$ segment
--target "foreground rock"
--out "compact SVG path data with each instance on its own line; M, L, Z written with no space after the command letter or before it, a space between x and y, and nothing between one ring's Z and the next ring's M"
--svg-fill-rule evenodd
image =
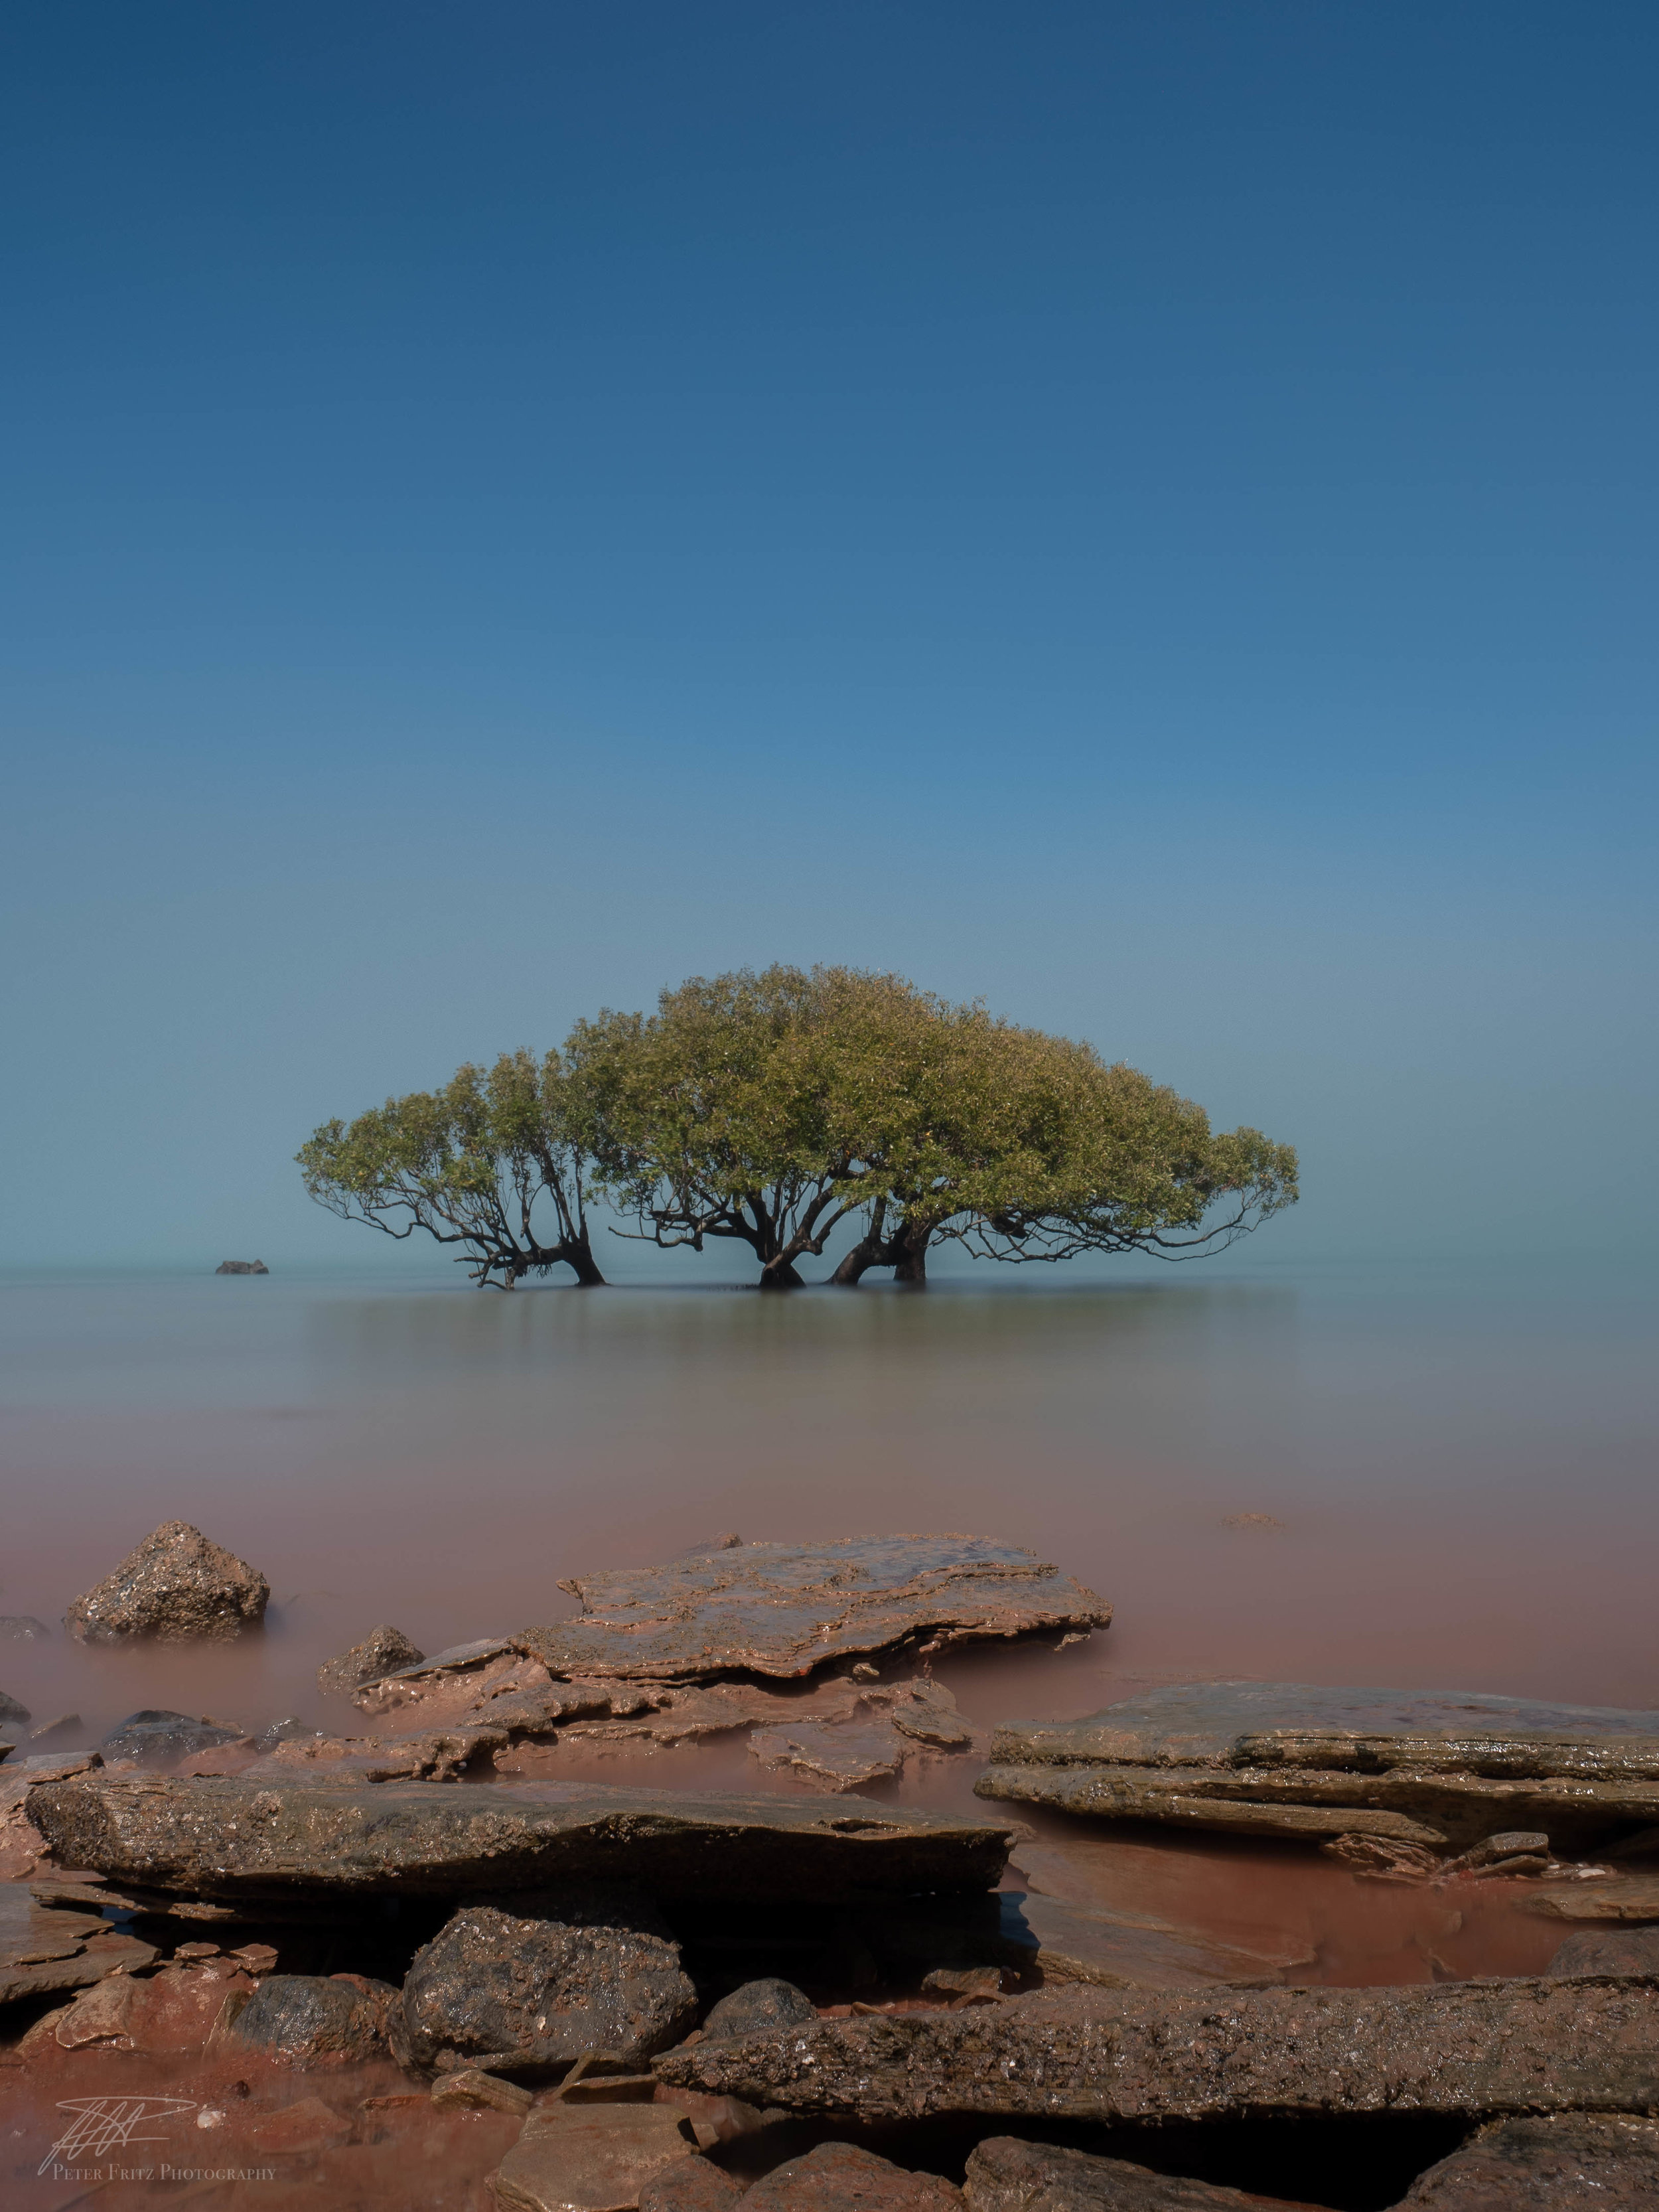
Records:
M1659 2123L1647 2118L1600 2117L1576 2112L1546 2118L1518 2118L1491 2125L1418 2179L1398 2212L1650 2212L1659 2202Z
M72 1636L87 1644L122 1643L137 1638L166 1642L230 1639L262 1626L270 1586L248 1564L212 1542L191 1525L176 1521L162 1524L139 1544L103 1582L70 1604L65 1623Z
M641 2189L663 2169L695 2155L697 2146L688 2121L671 2107L655 2105L605 2105L572 2108L556 2103L532 2110L516 2143L491 2179L495 2204L515 2212L617 2212L639 2203Z
M1659 1925L1612 1925L1582 1929L1566 1939L1552 1958L1546 1972L1552 1978L1593 1976L1650 1977L1659 1979Z
M1098 1596L1021 1548L968 1536L858 1538L825 1545L744 1544L650 1568L575 1577L558 1585L580 1599L584 1613L575 1620L526 1632L514 1642L557 1675L683 1681L734 1671L782 1678L805 1676L832 1659L860 1657L904 1644L939 1650L973 1640L1105 1626L1111 1610Z
M711 2008L702 2025L705 2037L714 2039L735 2039L756 2033L787 2028L817 2020L817 2008L805 1993L791 1983L778 1978L767 1978L744 1984Z
M0 2005L84 1988L117 1972L131 1972L149 1965L157 1956L156 1947L117 1930L95 1911L52 1909L34 1899L27 1889L15 1882L0 1883Z
M1350 1835L1390 1840L1444 1854L1464 1851L1497 1832L1532 1832L1559 1849L1580 1850L1659 1814L1659 1713L1550 1705L1498 1697L1241 1683L1171 1687L1071 1723L1012 1723L996 1729L979 1794L993 1800L1039 1803L1096 1818L1147 1820L1222 1831L1332 1841Z
M696 2022L696 1990L681 1968L679 1948L653 1911L640 1899L563 1891L556 1898L529 1897L505 1910L480 1903L464 1907L411 1962L392 2027L393 2045L402 2063L428 2072L460 2064L507 2074L570 2063L586 2052L602 2049L629 2062L640 2062L679 2039Z
M41 1782L88 1771L102 1764L96 1752L66 1754L42 1753L7 1759L0 1767L0 1881L21 1881L33 1873L48 1851L46 1840L27 1817L26 1808L29 1791Z
M238 1739L237 1729L165 1709L142 1709L128 1716L102 1740L98 1749L106 1763L131 1759L147 1766L161 1768L175 1765L187 1757Z
M831 2142L779 2166L749 2190L741 2201L753 2212L962 2212L963 2193L939 2176L905 2169L853 2144Z
M1364 1989L1274 1989L1154 1996L1079 1989L951 2013L855 2016L732 2043L702 2043L658 2060L659 2077L678 2087L739 2096L755 2104L882 2121L952 2112L1145 2122L1409 2111L1474 2118L1530 2110L1639 2112L1659 2106L1659 1987L1648 1982L1519 1981Z
M964 2194L969 2212L1243 2212L1269 2202L1229 2187L1157 2172L1133 2162L1001 2136L981 2142L968 2159Z
M90 1869L147 1887L209 1899L448 1895L623 1880L655 1896L836 1899L866 1891L973 1893L994 1887L1007 1861L1006 1828L914 1809L752 1796L726 1796L570 1784L466 1786L396 1782L351 1789L311 1784L161 1777L115 1778L98 1771L35 1787L27 1797L27 1814L64 1866Z
M309 2066L362 2063L385 2053L388 2012L398 1995L391 1986L348 1973L329 1977L274 1974L268 1976L227 2027L228 2043L288 2065Z
M328 1696L348 1696L362 1686L396 1671L423 1662L424 1656L410 1638L388 1623L377 1626L363 1641L318 1668L317 1681L319 1692Z

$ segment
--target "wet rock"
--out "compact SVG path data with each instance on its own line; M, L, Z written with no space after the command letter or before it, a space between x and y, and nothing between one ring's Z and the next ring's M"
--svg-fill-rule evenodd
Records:
M1583 1929L1569 1936L1553 1954L1545 1972L1551 1978L1609 1975L1626 1977L1659 1977L1659 1925L1616 1925Z
M534 2101L532 2092L497 2075L476 2068L463 2068L440 2077L433 2085L430 2101L435 2108L492 2109L512 2114L526 2115Z
M1098 1817L1128 1817L1285 1835L1367 1833L1461 1850L1501 1830L1540 1830L1562 1847L1581 1847L1659 1810L1659 1713L1554 1705L1471 1693L1317 1688L1302 1685L1235 1683L1173 1686L1071 1723L1014 1722L995 1730L983 1796L1053 1804ZM1319 1808L1358 1814L1346 1830L1321 1826ZM1376 1825L1386 1817L1414 1823L1414 1830Z
M568 2063L596 2049L638 2063L677 2040L696 2021L696 1990L681 1968L679 1948L654 1912L639 1899L564 1891L557 1898L529 1896L507 1909L484 1903L465 1905L411 1962L392 2031L401 2061L428 2072L462 2062L489 2069L517 2071Z
M507 1730L498 1726L434 1729L405 1736L334 1737L314 1732L281 1740L264 1753L248 1742L245 1756L233 1756L238 1747L228 1744L222 1753L191 1760L184 1771L197 1775L233 1774L253 1782L287 1783L301 1778L338 1783L419 1779L453 1780L474 1764L483 1761L507 1743Z
M754 2185L742 2200L751 2212L962 2212L963 2193L939 2176L909 2171L855 2145L830 2142L781 2166Z
M744 2196L742 2186L720 2168L702 2156L679 2160L662 2169L646 2182L638 2198L639 2212L730 2212Z
M1650 2212L1659 2201L1659 2124L1650 2118L1603 2117L1575 2112L1547 2117L1513 2118L1484 2128L1451 2155L1419 2176L1397 2212L1568 2212L1600 2207L1600 2212Z
M65 1624L73 1637L88 1644L121 1643L137 1638L161 1641L224 1640L261 1627L269 1595L269 1584L248 1564L216 1545L190 1524L176 1521L163 1524L142 1541L102 1583L72 1603Z
M1637 1874L1542 1888L1522 1895L1517 1900L1522 1911L1541 1917L1576 1923L1638 1923L1659 1921L1659 1874Z
M1091 1818L1146 1820L1212 1832L1315 1841L1367 1833L1417 1844L1444 1845L1449 1839L1445 1829L1396 1810L1377 1808L1358 1802L1333 1805L1317 1802L1320 1778L1298 1777L1286 1786L1276 1777L1250 1769L1218 1773L1205 1769L991 1765L975 1783L975 1795L988 1801L1036 1804ZM1367 1782L1354 1778L1342 1794L1357 1801L1375 1794Z
M0 1692L0 1721L27 1723L32 1717L29 1710L20 1702L6 1693Z
M853 1791L872 1781L891 1779L900 1772L911 1746L896 1729L882 1723L856 1728L808 1723L799 1727L757 1729L750 1739L749 1752L767 1772L785 1774L818 1791L837 1794Z
M270 1273L267 1266L261 1261L225 1261L214 1270L217 1276L262 1276Z
M532 2109L518 2141L490 2179L496 2205L512 2212L621 2212L638 2204L644 2187L665 2168L695 2155L696 2146L687 2122L670 2107L653 2105L599 2106L573 2111L556 2104Z
M83 1736L86 1732L84 1722L77 1712L58 1716L30 1730L27 1741L33 1751L38 1753L65 1748Z
M25 1805L30 1790L40 1782L89 1771L102 1764L99 1753L46 1753L9 1758L0 1767L0 1881L19 1881L33 1873L49 1850L46 1840L27 1817Z
M1305 1948L1291 1948L1275 1953L1261 1953L1222 1943L1142 1916L1114 1913L1104 1908L1073 1905L1041 1894L1005 1893L1002 1931L1012 1961L1024 1972L1039 1972L1046 1982L1087 1983L1113 1989L1178 1990L1278 1980L1289 1967L1311 1963Z
M453 1786L423 1782L333 1788L321 1783L92 1774L35 1786L26 1799L27 1815L64 1863L204 1899L426 1894L451 1895L623 1878L653 1896L830 1900L860 1893L971 1893L994 1888L1006 1862L1007 1829L914 1808L763 1796L719 1796L574 1784Z
M575 1577L558 1585L581 1599L581 1618L521 1632L514 1642L556 1674L670 1680L738 1672L776 1677L804 1676L833 1658L861 1656L911 1641L938 1650L971 1640L1107 1625L1111 1611L1097 1596L1021 1548L964 1536L857 1538L828 1545L746 1544L652 1568Z
M968 2159L964 2190L969 2212L1231 2212L1266 2206L1270 2200L1201 2181L1161 2174L1126 2160L1000 2136L981 2142Z
M53 2039L63 2049L116 2049L161 2056L202 2050L222 2017L252 1994L253 1982L234 1960L216 1957L167 1965L151 1973L122 1972L109 1976L82 1994L56 2022Z
M318 1689L325 1695L344 1696L398 1669L421 1664L425 1656L408 1638L390 1624L380 1624L358 1644L319 1668L317 1676Z
M117 1930L96 1911L49 1907L16 1882L0 1883L0 2004L87 1987L113 1973L133 1971L149 1966L157 1955L156 1947Z
M47 1625L33 1616L0 1616L0 1641L18 1641L29 1642L49 1640L52 1632Z
M702 2024L705 2036L714 2039L737 2038L817 2020L817 2008L803 1991L785 1979L770 1978L747 1982L722 1998L710 2009Z
M164 1709L143 1709L128 1716L102 1740L98 1748L105 1761L135 1760L146 1766L161 1768L172 1765L191 1755L236 1741L240 1734L235 1728Z
M270 1973L228 2026L228 2042L290 2066L363 2063L385 2052L386 2012L398 1995L390 1985L349 1975L323 1977Z
M959 2011L857 2016L727 2043L703 2041L658 2059L656 2071L668 2083L797 2111L854 2115L867 2123L951 2112L1101 2120L1170 2121L1403 2110L1480 2118L1522 2110L1646 2111L1659 2103L1659 1988L1650 1983L1522 1980L1366 1989L1262 1989L1159 1995L1077 1988Z
M321 2152L347 2142L354 2133L353 2121L317 2096L301 2100L267 2117L256 2118L249 2123L246 2139L252 2150L270 2154L304 2154Z

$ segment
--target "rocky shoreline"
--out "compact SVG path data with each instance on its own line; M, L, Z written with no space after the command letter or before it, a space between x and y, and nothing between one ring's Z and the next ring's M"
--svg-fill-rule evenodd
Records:
M62 2111L136 2099L187 2116L193 2203L425 2208L524 2212L969 2205L975 2212L1190 2211L1247 2204L1488 2209L1659 2202L1659 1716L1470 1696L1218 1683L1158 1691L1079 1721L975 1723L929 1671L939 1653L976 1642L1083 1637L1107 1625L1111 1608L1029 1552L960 1535L757 1546L723 1535L660 1567L577 1579L578 1617L427 1656L388 1624L319 1668L319 1694L349 1705L354 1723L331 1734L290 1719L247 1729L161 1711L134 1714L94 1749L10 1743L0 1768L0 2084L25 2121L15 2201L50 2206ZM1348 1879L1440 1901L1498 1896L1524 1904L1547 1969L1500 1978L1320 1987L1292 1939L1237 1941L1087 1898L1014 1888L1009 1858L1170 1831L1290 1842ZM218 1639L259 1632L264 1578L184 1523L167 1523L67 1613L83 1640ZM756 1773L787 1790L685 1791L561 1778L561 1759L587 1744L641 1755L715 1739L745 1741ZM921 1809L890 1793L932 1762L978 1761L979 1817ZM101 2212L141 2185L105 2174Z

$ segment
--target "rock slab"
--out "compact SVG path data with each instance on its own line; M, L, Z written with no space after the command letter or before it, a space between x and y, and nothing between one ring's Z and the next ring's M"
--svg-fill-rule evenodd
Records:
M243 1560L211 1541L192 1525L175 1520L156 1528L102 1582L72 1603L64 1620L71 1636L87 1644L118 1644L138 1638L165 1642L229 1639L261 1626L270 1592L266 1580Z
M939 1649L980 1639L1104 1626L1112 1616L1105 1601L1025 1549L968 1536L929 1535L852 1539L824 1545L744 1544L649 1568L578 1577L558 1584L583 1603L579 1619L525 1632L513 1641L558 1675L684 1681L734 1671L781 1678L805 1676L832 1659L858 1658L910 1641Z
M349 1788L303 1781L279 1784L220 1778L118 1777L95 1772L33 1788L26 1800L27 1815L64 1865L96 1870L152 1888L220 1899L473 1893L607 1881L668 1897L842 1899L865 1893L975 1893L995 1887L1007 1859L1007 1829L911 1808L763 1796L716 1796L574 1784L463 1786L397 1782Z
M752 2186L741 2201L753 2212L962 2212L963 2193L942 2177L903 2168L856 2145L830 2142L779 2166Z
M118 1931L95 1911L46 1907L18 1882L0 1883L0 2004L84 1988L118 1971L131 1972L149 1965L156 1956L156 1948Z
M950 2112L1149 2122L1401 2111L1480 2118L1528 2110L1643 2112L1659 2108L1659 1986L1646 1982L1521 1980L1363 1989L1293 1988L1154 1995L1080 1988L957 2012L856 2016L730 2043L701 2043L657 2061L659 2077L672 2084L801 2112L854 2115L867 2122Z
M696 2022L696 1990L681 1968L679 1948L653 1910L638 1898L564 1892L556 1898L531 1897L507 1907L482 1903L466 1905L413 1958L393 2024L393 2046L402 2063L426 2072L458 2064L508 2072L568 2064L590 2051L604 2050L636 2063L677 2041Z
M964 2191L969 2212L1245 2212L1265 2203L1261 2197L1183 2177L1164 2175L1128 2161L1001 2136L981 2142L968 2160Z
M1069 1723L1012 1722L998 1728L978 1794L999 1801L1037 1802L1097 1818L1151 1820L1201 1828L1326 1840L1359 1835L1449 1851L1462 1850L1498 1831L1530 1831L1567 1849L1584 1848L1659 1814L1659 1713L1564 1706L1474 1693L1320 1688L1297 1684L1231 1683L1174 1686Z
M1659 2203L1659 2124L1651 2119L1570 2113L1544 2118L1516 2118L1485 2128L1449 2157L1419 2175L1398 2212L1650 2212Z
M556 2104L532 2110L516 2143L491 2178L496 2205L517 2212L629 2212L653 2174L695 2154L696 2145L681 2115L667 2106L651 2105L595 2106L571 2111Z

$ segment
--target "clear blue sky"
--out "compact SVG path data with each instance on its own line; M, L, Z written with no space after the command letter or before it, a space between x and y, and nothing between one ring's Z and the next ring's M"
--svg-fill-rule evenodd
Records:
M1650 1227L1658 14L1626 0L1135 0L428 3L430 0L13 0L0 20L5 180L5 985L0 1248L14 1260L371 1256L370 1242L307 1206L289 1159L313 1124L694 972L776 958L868 963L1093 1042L1304 1149L1308 1200L1256 1254L1612 1249Z

